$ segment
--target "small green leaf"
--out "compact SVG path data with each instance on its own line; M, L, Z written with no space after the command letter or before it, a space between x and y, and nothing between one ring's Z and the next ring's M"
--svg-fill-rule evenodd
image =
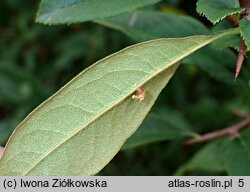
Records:
M246 45L247 45L247 49L250 50L250 21L245 18L243 19L241 19L240 22L240 31L242 36L244 40Z
M71 1L65 0L42 0L37 14L36 21L41 23L53 25L51 24L69 24L73 23L89 21L91 20L109 17L134 10L138 8L158 2L159 0L125 0L127 1L121 0L106 0L105 2L102 0L69 0Z
M225 171L225 168L223 164L223 149L222 145L223 141L219 139L219 141L212 142L208 144L203 147L195 154L191 160L179 168L175 174L176 175L186 175L186 173L193 171L197 171L214 172L212 173L217 172L217 173Z
M160 92L165 86L174 73L181 60L193 52L218 38L231 34L238 33L238 29L234 29L211 36L207 36L201 35L178 39L159 39L138 44L122 50L103 59L85 70L77 76L50 98L33 111L16 129L8 141L4 154L0 162L0 175L93 175L100 171L116 154L125 142L137 129L151 108ZM142 87L146 92L144 100L140 101L131 98L139 87Z
M192 17L173 14L162 13L154 11L135 11L135 12L101 20L97 20L96 22L103 25L120 31L126 34L133 39L138 42L163 37L182 37L201 34L208 34L208 29L200 22Z
M214 23L214 24L225 18L226 16L234 14L240 13L245 10L243 9L245 8L240 8L238 0L198 0L197 5L197 12L207 17L210 21Z
M190 127L189 125L181 115L181 114L172 110L171 111L165 110L163 110L163 111L155 113L150 113L143 122L141 126L138 129L133 136L128 139L123 146L122 149L126 149L136 147L150 143L160 141L173 139L182 137L187 135L190 131Z
M250 144L250 130L248 129L236 138L228 141L227 144L227 148L225 154L226 167L229 175L236 176L244 176L242 175L249 176L250 174L250 154L249 150Z

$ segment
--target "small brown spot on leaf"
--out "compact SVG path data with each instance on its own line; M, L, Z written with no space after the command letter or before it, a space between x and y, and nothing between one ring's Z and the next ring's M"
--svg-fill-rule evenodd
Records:
M136 94L132 96L132 100L133 99L141 101L144 100L144 99L146 92L143 88L139 87L136 91Z

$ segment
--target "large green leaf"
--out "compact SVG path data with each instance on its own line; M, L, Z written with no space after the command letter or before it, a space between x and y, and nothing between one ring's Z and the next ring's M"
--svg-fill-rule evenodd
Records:
M246 45L247 45L248 50L250 50L250 20L249 20L245 18L241 20L240 21L240 26L241 34L244 40Z
M0 175L91 175L95 174L99 171L114 157L128 137L132 135L141 123L152 106L158 95L162 89L167 83L175 71L179 64L180 60L193 52L218 38L234 33L239 33L238 29L234 29L212 36L192 36L187 38L175 39L160 39L146 42L132 46L105 58L83 71L54 95L42 104L36 109L18 126L9 140L4 154L0 162ZM140 86L146 91L145 99L141 102L131 97Z
M225 18L226 16L242 12L243 10L244 12L244 8L240 8L238 0L198 0L197 5L197 12L201 14L206 16L209 20L215 24L216 23Z
M162 13L154 11L136 11L132 13L129 13L114 17L95 21L98 23L106 26L123 32L136 41L142 41L149 40L162 37L182 37L201 34L208 34L208 29L200 22L192 17L173 14Z
M65 0L42 0L37 15L36 21L46 24L57 24L81 22L87 21L114 16L123 13L131 11L143 6L150 5L161 0L125 0L127 1L121 0L106 0L105 2L102 0L69 0L71 1Z

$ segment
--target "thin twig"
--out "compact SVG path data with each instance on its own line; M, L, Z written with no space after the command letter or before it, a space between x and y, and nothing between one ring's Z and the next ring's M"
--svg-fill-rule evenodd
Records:
M229 136L233 138L237 136L239 133L240 132L245 129L250 125L250 118L249 116L245 118L245 119L238 123L224 129L209 133L208 133L204 135L198 136L198 137L184 142L184 145L188 145L200 143L206 142L212 140L223 137L228 135Z
M249 116L249 114L245 111L240 110L236 108L229 108L229 111L234 115L238 117L245 118Z

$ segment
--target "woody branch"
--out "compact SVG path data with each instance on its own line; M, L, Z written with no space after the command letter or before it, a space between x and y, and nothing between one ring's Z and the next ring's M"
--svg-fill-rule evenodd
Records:
M226 136L229 136L233 138L237 136L241 131L249 127L250 123L250 116L248 116L243 119L243 120L238 123L224 129L209 133L202 135L190 140L185 141L184 144L184 145L188 145L200 143L206 142L212 140Z

